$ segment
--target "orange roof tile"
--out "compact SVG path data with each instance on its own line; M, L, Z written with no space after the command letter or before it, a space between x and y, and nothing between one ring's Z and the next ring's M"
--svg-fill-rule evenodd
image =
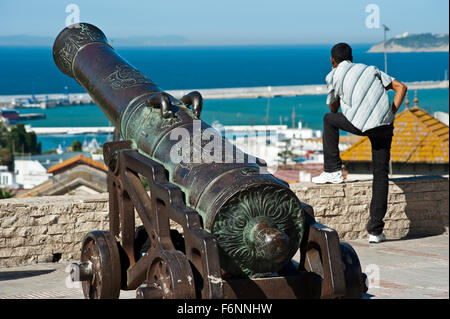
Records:
M394 135L391 147L391 158L392 162L422 163L449 163L449 127L435 118L425 111L417 107L413 107L397 114L394 123ZM342 161L372 161L371 146L370 141L368 137L362 137L355 143L341 154Z
M83 163L92 166L101 170L106 171L108 170L105 164L99 162L82 155L78 155L76 156L71 158L61 163L57 164L53 166L48 169L48 173L54 173L60 170L67 168L75 163Z

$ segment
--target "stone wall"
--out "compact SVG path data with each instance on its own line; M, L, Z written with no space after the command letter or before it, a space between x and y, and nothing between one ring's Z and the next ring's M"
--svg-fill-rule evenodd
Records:
M105 230L109 227L107 194L81 196L59 196L33 197L21 199L8 199L0 200L0 267L8 267L39 262L65 261L79 258L82 239L87 232L98 229ZM448 214L449 210L448 189L448 178L397 179L390 183L388 213L386 217L386 233L389 238L399 238L407 236L440 234L448 230ZM302 202L312 205L317 221L337 230L341 239L366 238L365 226L369 216L369 208L371 196L371 182L354 182L335 185L294 184L290 185Z
M68 260L79 257L81 245L81 241L87 232L97 229L109 229L108 208L108 194L102 194L84 196L57 196L35 197L20 199L12 199L0 200L0 267L6 267L39 262L51 262L61 258L61 260Z
M394 179L389 182L388 208L385 218L385 233L388 238L395 239L410 236L423 236L441 234L448 231L449 217L449 179L440 177L423 177L419 178L412 178ZM369 219L369 212L372 193L372 181L352 182L340 184L333 184L317 185L310 183L303 183L291 184L291 188L302 201L312 206L317 221L334 229L338 232L341 239L352 239L367 238L366 224Z

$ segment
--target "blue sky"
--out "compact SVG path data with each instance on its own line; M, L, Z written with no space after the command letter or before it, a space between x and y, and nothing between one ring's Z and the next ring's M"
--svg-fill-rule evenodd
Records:
M179 35L188 39L190 44L208 45L233 44L290 44L333 43L342 41L354 43L368 43L379 42L384 38L382 28L367 28L365 21L368 15L365 8L370 4L375 4L379 9L379 22L390 27L389 38L405 32L414 33L448 33L449 17L449 0L339 0L312 0L308 1L294 0L136 0L119 1L93 0L0 0L0 36L22 34L55 37L64 26L68 15L65 11L67 5L72 3L80 7L80 21L91 23L101 28L110 40L115 37Z

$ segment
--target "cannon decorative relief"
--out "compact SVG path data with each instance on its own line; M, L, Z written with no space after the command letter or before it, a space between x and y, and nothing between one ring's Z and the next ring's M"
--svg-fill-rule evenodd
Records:
M300 201L285 182L268 173L265 162L243 152L200 118L203 105L201 94L195 91L177 99L162 90L147 77L119 56L108 43L106 37L100 29L86 22L66 27L56 38L53 49L55 63L63 73L75 79L89 94L116 129L115 141L103 144L104 160L108 167L109 215L109 231L94 230L86 235L82 243L80 262L72 264L72 279L82 281L85 298L118 298L121 290L135 290L138 298L337 298L347 297L360 298L367 289L358 258L351 246L340 242L336 231L316 222L311 207ZM297 252L300 256L298 264L292 260ZM136 227L136 213L143 226ZM171 222L179 225L178 230L170 227Z

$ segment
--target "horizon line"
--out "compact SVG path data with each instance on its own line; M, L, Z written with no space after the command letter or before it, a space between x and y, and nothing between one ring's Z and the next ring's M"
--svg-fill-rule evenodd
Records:
M209 44L205 43L173 44L130 45L114 44L114 47L121 48L154 48L177 47L238 47L261 46L332 46L338 42L321 42L319 43L251 43L247 44L243 43L213 43ZM0 48L11 47L20 47L27 48L25 47L44 48L50 48L54 45L52 44L47 45L43 44L6 44L0 44ZM377 44L372 42L356 42L354 43L350 42L352 46L365 46ZM111 44L111 41L108 42Z

